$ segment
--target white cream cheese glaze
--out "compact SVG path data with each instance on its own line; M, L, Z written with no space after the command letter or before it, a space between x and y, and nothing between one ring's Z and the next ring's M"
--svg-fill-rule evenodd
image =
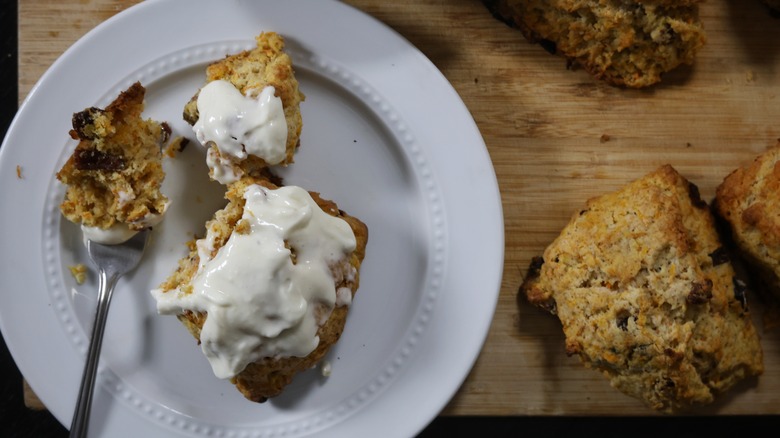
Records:
M214 239L212 232L196 243L200 259L199 269L192 280L192 292L152 290L160 314L179 314L187 310L208 313L200 334L201 349L210 362L214 374L220 378L230 378L242 371L249 363L268 357L304 357L313 351L320 342L316 331L327 319L335 305L350 305L344 291L337 292L332 267L344 263L345 257L357 247L354 233L346 221L323 212L305 189L293 185L272 190L255 184L248 187L244 195L246 202L242 218L249 226L246 232L235 231L213 257Z
M198 120L193 127L199 142L210 149L215 146L219 151L219 155L210 152L207 162L212 172L212 177L223 184L232 182L242 175L235 168L237 164L251 155L261 158L270 165L280 164L286 157L287 127L281 99L275 96L275 87L267 86L260 90L249 90L246 96L227 80L216 80L210 82L201 89L197 98Z

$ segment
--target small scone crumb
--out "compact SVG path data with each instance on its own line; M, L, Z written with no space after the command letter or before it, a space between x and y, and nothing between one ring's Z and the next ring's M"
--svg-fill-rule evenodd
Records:
M70 266L69 267L70 272L78 285L82 284L86 281L87 267L83 264L79 264Z
M188 145L190 141L187 137L179 136L174 138L164 150L163 152L166 157L171 158L175 158L177 154L182 152Z

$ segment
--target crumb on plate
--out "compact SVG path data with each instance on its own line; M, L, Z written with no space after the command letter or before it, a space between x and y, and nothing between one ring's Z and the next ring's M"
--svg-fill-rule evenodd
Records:
M87 267L83 264L73 265L68 267L72 275L78 284L83 284L86 279Z
M175 138L170 142L168 146L164 151L164 155L170 158L175 158L177 154L182 152L186 148L190 141L189 139L185 137L180 136Z

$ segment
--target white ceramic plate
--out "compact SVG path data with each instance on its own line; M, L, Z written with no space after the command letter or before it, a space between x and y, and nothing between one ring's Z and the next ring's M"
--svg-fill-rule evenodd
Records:
M69 427L82 370L95 303L95 271L83 285L76 285L67 267L82 262L89 265L78 228L62 219L57 208L64 191L53 176L76 145L68 136L72 114L89 106L104 106L137 79L148 88L145 116L169 122L175 133L194 140L181 156L164 164L168 173L164 189L173 202L165 222L154 230L153 243L141 266L118 284L109 316L91 424L92 432L100 436L188 436L261 437L317 435L350 436L412 436L424 428L448 402L470 370L482 346L495 310L503 266L503 218L496 178L482 138L463 103L436 67L408 42L375 19L336 1L168 1L146 1L111 18L78 41L49 69L24 102L0 150L0 325L4 337L21 371L46 405L61 422ZM183 105L202 84L206 63L253 46L256 33L274 30L285 37L306 100L302 105L304 128L296 163L282 172L286 182L319 192L368 224L370 235L358 292L342 339L327 356L333 372L326 379L317 368L298 376L284 394L261 405L246 401L230 383L215 378L195 342L174 317L157 315L150 292L172 271L193 233L201 233L205 221L221 204L222 187L208 181L203 152L181 116Z

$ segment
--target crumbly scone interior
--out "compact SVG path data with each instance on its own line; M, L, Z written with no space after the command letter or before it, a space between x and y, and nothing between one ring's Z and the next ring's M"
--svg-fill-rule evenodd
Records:
M169 138L170 130L164 123L142 118L145 90L140 83L135 83L105 109L93 108L74 114L71 137L80 141L74 152L56 176L67 188L61 211L69 221L87 226L106 229L118 223L126 224L132 229L145 228L144 219L149 215L161 215L165 210L169 199L159 191L164 177L161 148Z

